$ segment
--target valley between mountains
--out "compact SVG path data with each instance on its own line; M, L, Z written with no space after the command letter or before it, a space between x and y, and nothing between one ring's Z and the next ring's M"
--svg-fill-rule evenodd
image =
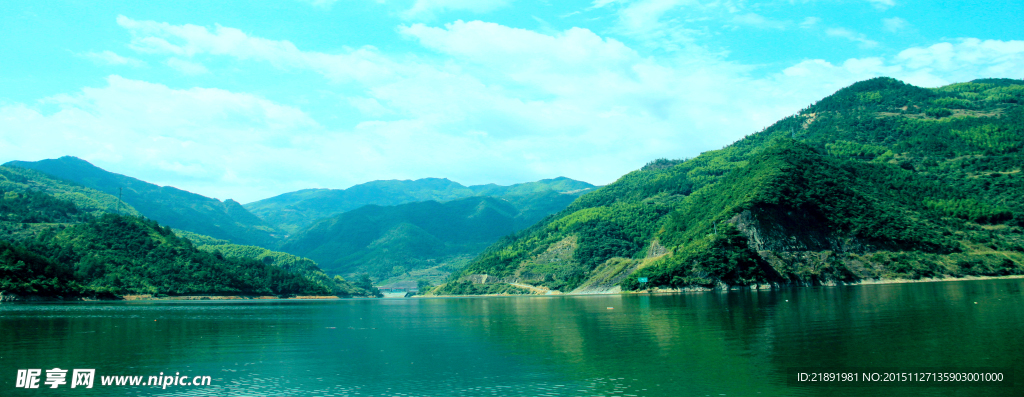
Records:
M75 157L6 163L0 169L0 289L3 299L46 298L116 298L128 295L379 296L378 285L419 286L421 294L448 295L567 293L700 289L763 288L791 285L830 285L871 281L1024 275L1024 80L985 79L935 88L920 88L887 77L858 82L726 147L688 159L657 159L603 187L562 177L508 186L488 185L467 186L445 179L373 181L345 189L305 189L246 204L215 199L113 173Z

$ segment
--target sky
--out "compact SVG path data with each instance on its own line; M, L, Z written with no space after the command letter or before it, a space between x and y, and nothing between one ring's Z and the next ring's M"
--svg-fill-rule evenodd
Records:
M493 183L505 185L563 176L603 186L657 158L686 158L723 147L765 127L856 81L884 75L927 88L987 77L1024 78L1024 1L798 0L770 1L636 0L536 1L508 0L50 1L4 0L0 12L0 162L77 156L109 171L214 197L246 203L306 188L343 188L373 180L442 177L467 185Z

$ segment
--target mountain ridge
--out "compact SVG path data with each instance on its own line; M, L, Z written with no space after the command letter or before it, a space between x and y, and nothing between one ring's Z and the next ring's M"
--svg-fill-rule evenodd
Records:
M279 248L283 251L317 260L325 271L345 275L366 272L379 279L400 278L414 278L440 282L451 272L460 269L464 262L501 237L536 223L540 219L563 208L577 197L578 193L565 194L548 191L542 195L536 193L512 196L508 199L490 196L475 196L440 202L431 200L388 206L368 205L324 219L288 238Z
M250 212L280 229L292 234L312 225L320 220L367 205L391 206L421 201L447 201L476 196L522 196L550 190L567 191L595 188L592 184L563 177L503 186L492 184L466 186L445 178L423 178L415 180L376 180L360 184L344 189L307 189L286 193L243 205Z
M236 201L230 199L223 201L207 197L170 186L160 186L131 177L107 171L77 157L64 156L57 159L47 159L34 162L20 161L7 162L5 166L31 169L85 186L110 195L117 196L147 217L172 227L240 243L273 247L280 232L250 213Z
M0 301L28 299L71 299L94 298L117 299L122 295L275 295L282 296L297 295L378 296L367 278L353 283L338 277L330 278L311 260L252 246L242 246L190 232L175 230L137 214L135 210L104 193L56 179L40 172L14 167L0 167Z

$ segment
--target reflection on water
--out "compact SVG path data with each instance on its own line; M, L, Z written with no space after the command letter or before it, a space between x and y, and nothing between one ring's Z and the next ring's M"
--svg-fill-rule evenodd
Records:
M248 301L0 304L0 395L220 395L403 396L564 396L873 395L883 392L908 393L907 389L793 387L786 383L788 367L836 368L985 367L1024 368L1024 280L998 280L663 295L308 301ZM17 369L96 368L98 384L92 389L14 389ZM100 386L100 375L155 376L161 373L213 377L213 387ZM914 395L1021 395L1021 388L946 388L910 388Z

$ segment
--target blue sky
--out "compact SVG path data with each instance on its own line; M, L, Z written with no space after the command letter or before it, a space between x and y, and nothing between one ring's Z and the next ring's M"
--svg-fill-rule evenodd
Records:
M303 188L343 188L370 180L446 177L464 184L507 184L564 176L604 185L656 158L684 158L722 147L856 81L882 75L929 87L987 77L1024 78L1024 2L915 2L903 0L792 0L788 1L614 0L568 1L468 0L351 0L107 2L7 0L0 9L0 161L45 159L72 154L112 171L222 199L232 198L244 203Z

